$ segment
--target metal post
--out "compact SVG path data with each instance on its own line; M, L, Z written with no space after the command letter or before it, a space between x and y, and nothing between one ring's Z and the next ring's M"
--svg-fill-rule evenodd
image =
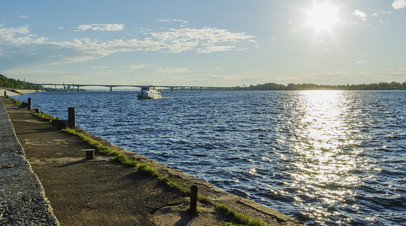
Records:
M69 107L68 110L68 126L72 128L75 128L76 126L75 111L75 107Z
M193 185L190 189L191 189L190 206L190 213L191 215L195 215L197 212L197 196L198 190L197 186Z
M33 98L28 98L28 102L27 106L28 104L27 108L30 109L31 109L32 99Z

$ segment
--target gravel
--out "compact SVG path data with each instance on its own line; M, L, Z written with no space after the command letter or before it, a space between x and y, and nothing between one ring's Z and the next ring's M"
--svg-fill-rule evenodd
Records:
M0 225L59 225L58 221L53 213L52 208L45 195L44 190L38 178L32 170L30 165L27 161L25 157L24 151L21 146L15 135L14 129L10 121L2 101L0 101Z

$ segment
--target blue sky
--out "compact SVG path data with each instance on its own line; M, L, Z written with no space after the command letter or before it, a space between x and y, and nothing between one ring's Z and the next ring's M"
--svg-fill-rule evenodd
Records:
M67 1L49 0L1 0L0 5L0 74L37 83L50 82L116 84L239 86L272 82L284 84L299 83L337 84L406 81L406 0L351 0L346 1L278 0L153 0L149 1L123 0L71 0Z

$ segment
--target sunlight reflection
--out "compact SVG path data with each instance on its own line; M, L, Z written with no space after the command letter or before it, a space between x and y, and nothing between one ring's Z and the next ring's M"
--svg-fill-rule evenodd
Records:
M297 154L291 162L295 169L290 176L295 180L291 186L300 191L299 196L294 199L301 200L305 199L309 202L319 202L320 206L307 206L300 202L298 204L303 206L303 212L312 218L324 217L334 215L334 211L335 205L341 203L346 199L354 196L351 187L357 186L360 182L360 178L352 173L357 167L357 160L353 157L359 154L359 150L357 151L352 148L344 148L353 145L348 126L345 122L345 118L348 114L345 103L345 98L341 91L304 91L299 93L299 99L300 107L303 111L298 119L294 133L295 144L291 148Z

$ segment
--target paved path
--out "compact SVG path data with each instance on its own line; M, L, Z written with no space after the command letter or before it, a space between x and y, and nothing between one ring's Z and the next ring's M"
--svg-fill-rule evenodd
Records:
M7 92L4 88L0 88L0 97L3 96L4 96L4 91L6 91L6 95L10 96L19 95L20 95L20 94L7 90Z
M0 99L0 225L57 225L58 221L53 214L52 209L44 194L44 190L36 175L35 175L25 157L24 152L20 144L16 138L14 131L2 101Z

